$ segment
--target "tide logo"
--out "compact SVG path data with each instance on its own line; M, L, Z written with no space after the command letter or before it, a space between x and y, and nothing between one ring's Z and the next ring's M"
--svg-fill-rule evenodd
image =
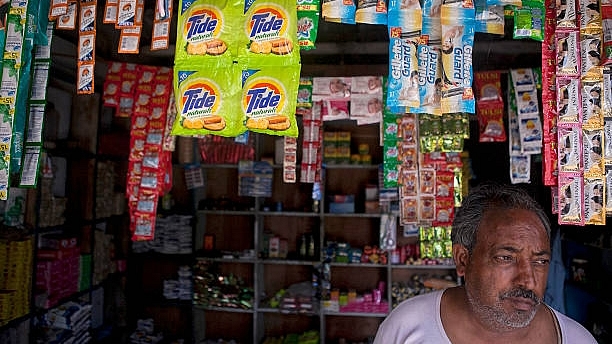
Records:
M260 41L269 40L280 37L287 31L289 17L285 10L273 4L262 4L259 7L252 11L250 17L247 19L246 32L251 41Z
M180 115L186 117L199 117L205 115L216 114L221 105L221 100L219 88L212 80L200 78L186 83L180 90L181 94L180 103Z
M219 34L223 26L223 19L222 12L215 7L206 6L204 7L194 8L188 16L184 26L184 35L187 41L196 41L209 40L217 37Z
M246 83L243 89L242 106L245 113L248 117L254 118L282 113L286 100L286 91L282 84L276 79L265 77L261 77Z

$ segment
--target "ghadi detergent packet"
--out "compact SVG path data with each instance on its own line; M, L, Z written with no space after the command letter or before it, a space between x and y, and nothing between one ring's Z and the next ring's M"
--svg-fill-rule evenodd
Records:
M273 1L263 0L246 0L243 9L244 13L243 26L240 34L238 55L240 60L251 60L255 58L266 57L266 65L294 65L299 64L300 58L299 45L297 39L297 9L295 0L277 0Z
M298 129L295 116L300 69L298 64L297 66L263 66L255 69L243 68L242 73L242 92L241 99L242 113L246 116L245 126L249 131L273 135L298 137Z
M172 128L172 135L189 136L210 134L228 137L235 137L244 132L243 119L239 110L240 91L239 74L232 62L198 66L198 70L194 70L193 66L179 64L174 70L177 115Z
M215 61L222 60L232 61L237 59L237 48L236 39L241 20L241 13L242 1L232 0L181 0L180 3L176 42L175 61L198 58Z

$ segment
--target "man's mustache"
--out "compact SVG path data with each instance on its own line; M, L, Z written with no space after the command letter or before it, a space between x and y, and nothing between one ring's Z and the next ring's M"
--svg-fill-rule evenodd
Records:
M542 298L538 297L534 291L526 289L520 288L516 288L502 294L500 299L513 298L525 298L531 300L536 304L538 304L542 303Z

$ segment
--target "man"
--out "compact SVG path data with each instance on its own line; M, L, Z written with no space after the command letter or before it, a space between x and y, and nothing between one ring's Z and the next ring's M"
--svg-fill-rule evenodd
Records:
M452 232L453 253L457 274L464 278L464 285L414 297L401 304L381 323L374 344L413 343L435 344L440 343L467 343L471 344L486 343L569 343L597 343L591 334L578 323L543 303L550 258L550 224L547 216L540 206L524 191L516 187L487 183L475 188L465 199L455 216Z

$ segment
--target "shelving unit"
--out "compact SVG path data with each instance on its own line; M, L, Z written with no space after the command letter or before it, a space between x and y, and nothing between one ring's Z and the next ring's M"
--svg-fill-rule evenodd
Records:
M250 307L240 308L194 305L194 328L202 332L194 334L196 341L203 339L232 339L245 343L260 343L267 337L278 337L292 333L302 333L309 330L320 331L320 343L336 343L341 337L352 341L363 340L374 336L379 325L391 309L391 282L409 280L415 274L453 272L455 266L417 266L366 263L330 263L332 287L344 290L353 289L361 293L375 288L382 280L386 286L385 298L389 305L387 312L342 312L326 310L318 300L312 311L292 311L271 307L267 302L275 293L296 283L310 281L313 273L323 262L322 251L327 241L340 240L356 247L378 244L381 213L365 213L363 191L367 184L378 184L379 164L382 160L382 150L378 143L378 125L357 126L349 121L325 122L325 129L351 131L354 148L360 143L368 143L375 163L369 165L331 164L325 166L321 184L323 196L318 211L312 211L312 184L288 184L282 182L282 166L273 164L274 176L272 197L242 197L238 195L238 164L202 164L205 186L196 192L196 203L209 208L197 210L197 229L194 242L200 253L196 260L216 265L220 271L227 275L239 276L255 293ZM334 194L355 194L356 213L330 213L325 197ZM267 237L274 234L286 240L289 254L286 259L265 256ZM263 135L255 137L256 159L273 156L273 141L277 138ZM315 244L315 258L310 260L299 257L299 238L304 234L312 234ZM212 235L215 244L213 251L201 251L205 235ZM397 234L401 244L417 238L403 238ZM223 252L234 253L236 257L222 257ZM219 203L225 203L226 207L218 207ZM277 211L276 204L281 204Z

